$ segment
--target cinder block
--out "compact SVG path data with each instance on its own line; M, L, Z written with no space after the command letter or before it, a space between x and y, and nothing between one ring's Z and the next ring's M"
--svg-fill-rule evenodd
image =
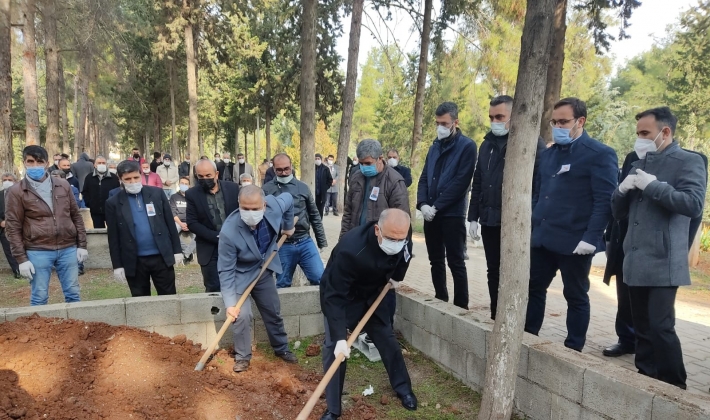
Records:
M413 324L422 328L426 325L426 319L424 314L425 306L422 301L415 299L416 295L415 293L409 293L402 296L402 316L406 319L413 323Z
M395 315L397 316L401 315L402 308L401 310L402 303L402 296L398 293L400 292L395 292L396 294L396 304Z
M206 323L194 323L192 324L183 324L173 325L157 326L153 328L153 332L170 338L183 334L190 340L197 344L202 344L204 348L210 344L206 342Z
M125 299L112 299L110 300L88 301L72 303L67 304L67 314L68 318L82 320L88 322L102 322L111 325L126 325L126 316Z
M439 346L438 342L440 338L429 332L413 324L412 329L412 345L424 354L436 360L439 360L438 350L439 352Z
M710 419L710 402L706 400L683 391L677 390L670 395L666 393L658 394L654 397L652 407L652 420L672 419L675 420L691 420Z
M518 377L524 378L528 378L529 354L529 346L524 343L521 347L518 368Z
M527 378L541 385L555 394L566 398L576 403L581 403L584 385L584 373L587 367L602 364L600 360L574 351L555 344L549 344L540 346L529 347L528 371Z
M210 345L216 337L218 332L223 325L224 321L221 322L205 323L205 341L202 347L203 349ZM231 325L230 326L221 338L218 344L218 348L225 348L232 347L233 343L233 329ZM254 339L254 329L253 327L250 334L252 342Z
M425 324L421 326L428 331L445 340L451 340L453 333L453 323L452 316L444 311L443 307L449 304L440 301L438 302L431 302L426 305L424 310Z
M551 396L551 409L550 420L572 420L581 419L583 409L580 404L571 401L563 397L553 393Z
M209 322L218 321L224 321L226 318L226 312L221 294L215 293L202 293L198 294L192 294L180 295L180 323L184 324Z
M181 318L180 311L180 298L174 294L169 296L134 297L125 299L126 315L126 324L130 326L142 327L147 326L151 326L174 325L180 323Z
M308 337L323 334L325 331L324 319L322 314L309 314L307 315L300 315L299 318L300 325L299 330L299 337Z
M5 322L6 318L6 316L7 308L4 308L0 309L0 323L1 323Z
M452 373L456 377L461 380L465 379L467 374L466 359L466 351L462 348L446 340L440 339L442 340L438 340L439 344L439 350L438 361Z
M526 418L537 420L546 420L550 419L551 411L551 401L552 397L550 392L535 383L517 376L516 381L516 387L514 401L515 407L526 415Z
M587 369L584 373L584 385L582 406L598 413L602 413L614 419L622 420L629 419L650 419L652 414L652 403L654 394L630 384L624 383L609 375L609 371L615 369L625 369L617 366L598 365Z
M68 317L67 312L67 303L58 303L60 304L55 304L39 306L35 306L12 308L7 308L5 315L6 321L13 321L21 317L31 316L35 313L42 317L53 317L66 319Z
M482 390L485 383L486 365L486 360L479 357L474 352L466 351L466 379L465 383L470 387L478 391Z
M482 327L482 325L464 317L454 316L452 319L452 341L466 350L472 352L482 359L486 359L487 349L487 339L488 331Z
M312 314L321 313L319 288L315 287L292 287L288 288L279 289L279 296L281 304L281 316L287 316Z
M283 316L284 326L289 339L290 340L299 337L300 330L300 325L299 316ZM257 341L262 342L260 341L268 342L268 337L266 333L266 328L261 320L255 320L255 325L253 329L254 333L254 339Z
M112 268L112 266L108 244L108 237L106 229L92 229L87 227L86 237L87 239L87 248L89 252L89 257L85 264L85 268ZM90 215L87 219L91 220ZM89 215L89 212L84 213ZM81 212L84 209L80 209Z
M402 316L396 316L394 325L395 331L399 331L407 342L412 343L412 322L406 319Z

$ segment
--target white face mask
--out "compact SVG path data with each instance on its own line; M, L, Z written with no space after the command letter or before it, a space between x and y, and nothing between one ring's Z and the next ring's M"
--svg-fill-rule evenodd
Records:
M264 210L251 211L247 210L240 209L240 216L243 222L249 226L254 227L260 223L263 218L264 214Z
M242 184L242 186L245 186L252 185L252 182L248 181L243 181Z
M58 167L59 160L54 160L54 165Z
M148 168L146 169L144 169L142 170L144 174L148 175L150 173L150 169Z
M164 166L169 167L171 165L171 161L163 161Z
M229 158L225 158L224 160L223 158L223 162L227 164L230 163L230 159Z
M116 174L117 173L117 169L115 168L109 168L109 172L113 174ZM71 178L70 177L71 174L68 174L67 177L67 178Z
M12 181L6 180L2 182L3 190L7 190L14 185L14 182Z
M638 138L637 139L634 146L634 149L640 159L645 159L647 152L656 152L660 146L656 146L655 142L662 133L662 130L653 140ZM665 141L665 140L661 143L661 147Z
M491 125L491 131L493 135L498 136L503 136L507 134L508 134L509 130L510 129L506 128L507 121L505 122L492 122Z
M443 126L437 126L437 136L439 140L442 140L447 138L451 136L452 130L452 128L450 128Z
M382 251L391 256L399 253L407 243L406 239L399 241L394 241L380 236L381 242L379 245ZM380 227L379 231L381 236L382 232Z
M269 167L273 167L273 163L270 162L269 165Z
M238 159L239 164L243 164L245 163L245 159L241 158L243 159Z
M329 159L328 162L329 165L331 165L335 162L334 161Z
M395 158L389 158L388 160L388 164L389 166L394 168L395 167L398 165L398 160Z
M135 183L128 183L124 184L124 187L127 193L132 194L138 194L141 192L142 188L142 184L139 182Z
M96 166L97 171L102 174L106 172L107 170L107 165L103 164L100 164Z
M316 159L315 162L316 165L320 166L322 164L322 160L318 159Z

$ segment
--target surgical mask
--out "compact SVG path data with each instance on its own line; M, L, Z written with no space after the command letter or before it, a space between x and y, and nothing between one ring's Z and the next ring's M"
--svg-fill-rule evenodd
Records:
M127 193L132 194L138 194L141 192L143 185L139 182L135 183L128 183L124 184L124 187Z
M26 175L30 178L36 181L39 181L45 175L46 171L44 167L29 167L27 168L26 169Z
M240 216L242 220L246 224L251 227L258 225L262 221L264 214L264 210L258 210L254 211L244 210L240 209Z
M104 173L107 171L107 166L104 164L98 164L96 168L98 172L103 174Z
M58 166L59 160L54 160L54 165L57 166Z
M117 169L115 168L110 168L109 171L110 173L115 174L117 173Z
M185 192L189 189L189 185L181 184L179 185L179 189L181 192Z
M14 185L14 183L13 181L5 180L6 181L2 181L2 185L4 190L7 190Z
M243 181L242 184L242 186L245 186L252 185L252 182L250 181Z
M634 146L634 150L640 159L645 159L647 152L657 152L658 148L655 143L659 135L662 135L662 130L653 140L638 138L637 139ZM664 140L661 145L666 141Z
M329 159L328 162L329 165L331 165L335 162L334 161Z
M322 160L320 159L316 159L315 162L316 165L320 166L322 164Z
M375 164L371 165L360 165L360 169L362 173L365 177L373 177L377 175L377 171L376 166Z
M225 158L224 160L223 158L223 162L227 164L230 163L230 159L229 158Z
M553 140L555 144L564 145L570 144L573 140L570 135L571 131L578 125L576 121L575 124L572 128L568 129L569 128L552 127Z
M275 177L277 178L277 182L284 184L288 183L293 179L293 175L288 175L290 176L282 177Z
M395 158L389 158L388 160L388 164L389 166L394 168L395 167L398 165L398 160Z
M238 159L239 164L243 164L245 163L245 159Z
M208 192L209 192L214 188L215 184L215 180L213 179L199 179L198 182L203 189Z
M273 167L273 163L270 162L269 165L269 167Z
M443 140L449 137L450 137L451 133L452 133L452 129L445 126L437 126L437 137L439 140Z
M215 162L219 162L222 160L218 157L215 157L214 160Z
M381 242L379 245L382 251L391 256L399 253L407 243L407 240L396 241L381 237Z
M354 159L353 162L353 166L360 164L358 163L360 162L356 159Z
M163 161L164 166L169 167L171 165L171 161Z
M507 122L492 122L491 125L491 132L496 136L503 136L507 134L508 134L509 130L506 126Z
M148 175L151 172L149 168L145 169L142 170L144 174Z

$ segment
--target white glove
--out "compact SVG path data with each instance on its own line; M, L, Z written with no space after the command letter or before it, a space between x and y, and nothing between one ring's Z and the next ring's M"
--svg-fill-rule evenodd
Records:
M618 187L620 193L625 195L627 192L631 190L636 188L636 181L637 175L631 174L633 175L627 175L627 176Z
M174 254L175 261L175 265L184 265L184 260L183 262L184 256L182 253L176 253L178 254Z
M392 290L396 290L400 285L401 282L390 279L389 282L392 286L391 288Z
M478 234L478 226L479 228L478 222L472 221L470 224L469 230L469 234L474 241L476 241L480 240L480 236Z
M336 344L334 351L334 354L336 358L337 358L340 353L344 354L344 355L346 359L350 357L350 349L348 345L346 340L339 340Z
M582 255L586 255L593 254L596 249L596 247L595 246L590 244L583 241L580 241L576 248L573 252L573 254Z
M81 263L85 262L88 258L88 250L80 248L77 248L77 259L79 263Z
M653 181L657 180L657 177L655 175L647 173L640 169L638 169L636 173L635 183L634 184L638 189L643 190Z
M120 282L127 282L124 268L116 268L118 269L114 269L114 279Z
M33 265L31 261L26 261L26 262L19 264L19 271L21 275L22 276L30 280L32 280L33 274L35 274L35 270Z
M434 217L436 212L436 208L428 205L425 205L421 206L420 211L421 211L425 221L429 222L433 220Z

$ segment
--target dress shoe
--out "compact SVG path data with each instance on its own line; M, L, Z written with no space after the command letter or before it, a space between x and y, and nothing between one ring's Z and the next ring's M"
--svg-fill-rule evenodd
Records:
M417 408L417 400L416 396L412 393L411 393L401 397L401 402L403 407L410 411L415 411Z
M78 273L80 276L85 274L84 267L82 266L80 266L78 272Z
M604 356L611 357L618 357L627 354L634 354L635 350L622 345L620 342L606 348L602 352Z
M250 364L250 360L236 360L233 369L234 372L240 373L238 372L243 372L248 370Z
M21 277L21 275L19 271L15 272L14 273L14 278L16 279L20 279Z
M324 414L322 415L321 420L335 420L339 418L341 416L337 415L336 415L327 410L326 410Z
M291 352L290 351L286 351L286 352L280 354L276 354L276 356L288 363L297 364L298 360L296 356Z
M333 213L333 216L338 217L339 216L339 212L338 214L335 210Z

